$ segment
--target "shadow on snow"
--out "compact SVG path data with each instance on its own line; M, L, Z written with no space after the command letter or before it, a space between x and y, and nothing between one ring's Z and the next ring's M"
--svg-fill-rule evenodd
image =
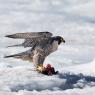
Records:
M90 86L91 87L95 86L95 77L89 76L84 75L80 73L81 74L75 74L65 73L63 74L59 73L58 76L59 79L67 80L56 88L60 88L56 90L63 90L76 88L80 88L81 89L85 87L86 86ZM20 90L26 90L30 91L35 90L40 91L49 89L47 90L54 90L52 89L56 86L54 84L52 87L48 86L44 88L45 87L41 87L41 86L37 84L37 82L34 83L20 84L14 86L10 88L12 90L10 91L16 92Z

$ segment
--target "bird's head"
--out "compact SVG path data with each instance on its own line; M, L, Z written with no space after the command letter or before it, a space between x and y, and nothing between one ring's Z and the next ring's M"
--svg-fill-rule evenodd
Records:
M57 39L59 46L62 42L66 43L65 42L64 38L60 36L56 36L55 39L56 41Z

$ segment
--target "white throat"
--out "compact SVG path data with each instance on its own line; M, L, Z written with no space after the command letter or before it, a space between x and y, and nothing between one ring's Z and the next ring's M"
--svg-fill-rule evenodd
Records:
M54 41L52 45L52 50L53 52L57 50L58 48L58 41Z

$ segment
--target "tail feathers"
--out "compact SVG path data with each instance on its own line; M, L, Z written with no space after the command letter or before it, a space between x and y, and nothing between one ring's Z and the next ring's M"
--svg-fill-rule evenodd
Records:
M12 35L6 35L5 37L13 38Z

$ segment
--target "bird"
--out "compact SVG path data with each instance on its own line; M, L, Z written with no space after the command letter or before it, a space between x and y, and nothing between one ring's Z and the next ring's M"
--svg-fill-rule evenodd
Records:
M39 66L43 66L43 64L47 56L54 52L58 49L58 47L62 42L65 43L65 41L63 37L59 36L52 36L54 35L50 32L47 31L43 32L34 32L18 33L4 36L6 37L16 39L24 39L24 42L21 44L10 46L8 47L18 46L22 46L26 48L27 47L31 47L29 50L16 54L6 56L3 58L8 58L12 57L15 58L29 61L35 64L33 65L37 68Z

